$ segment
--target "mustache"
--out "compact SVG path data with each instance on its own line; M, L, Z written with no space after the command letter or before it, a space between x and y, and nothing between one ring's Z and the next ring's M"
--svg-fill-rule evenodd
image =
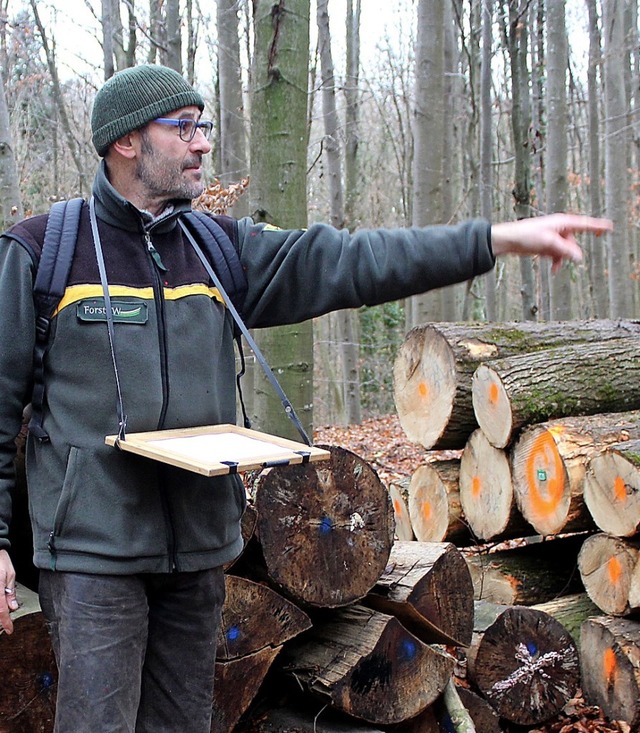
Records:
M184 160L183 165L183 169L185 169L197 167L201 167L202 163L203 155L195 154L189 158Z

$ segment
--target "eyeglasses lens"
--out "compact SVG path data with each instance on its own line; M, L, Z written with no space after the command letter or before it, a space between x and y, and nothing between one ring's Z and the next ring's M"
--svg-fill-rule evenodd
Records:
M185 142L191 142L195 136L197 130L200 129L205 138L209 139L213 126L211 122L199 122L189 119L182 119L180 122L180 138Z

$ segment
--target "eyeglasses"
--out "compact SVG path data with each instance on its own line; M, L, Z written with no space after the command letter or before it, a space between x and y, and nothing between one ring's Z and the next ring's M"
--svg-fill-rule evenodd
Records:
M213 121L198 121L188 118L177 119L171 118L156 118L153 122L179 127L179 138L185 142L191 142L195 136L197 130L200 130L207 140L210 138L213 127Z

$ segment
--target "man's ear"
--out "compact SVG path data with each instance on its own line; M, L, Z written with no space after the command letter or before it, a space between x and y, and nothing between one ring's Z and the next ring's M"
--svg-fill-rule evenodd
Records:
M139 148L137 137L138 137L138 131L133 131L128 133L117 140L111 146L114 151L127 159L132 159L137 156Z

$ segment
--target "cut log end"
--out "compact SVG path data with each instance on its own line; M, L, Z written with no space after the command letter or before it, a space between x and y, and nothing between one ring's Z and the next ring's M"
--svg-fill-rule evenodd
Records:
M585 590L594 603L605 613L619 616L627 614L632 610L630 603L630 595L634 570L638 562L639 553L636 547L623 539L604 534L595 534L585 540L578 556L578 567Z
M614 720L626 721L634 731L640 723L640 674L637 661L640 648L640 627L637 621L608 617L599 617L586 620L581 627L581 663L582 685L586 699L592 704L599 705L607 716Z
M361 599L375 584L386 566L393 542L394 524L393 510L388 490L368 463L350 451L334 446L322 446L331 452L330 460L322 463L273 468L263 472L257 483L256 504L258 515L258 534L269 577L287 595L297 602L314 607L336 608Z
M477 422L491 444L497 448L505 448L511 440L513 429L513 419L511 402L500 377L494 370L485 365L480 365L472 377L472 403Z
M446 427L453 407L457 383L455 359L450 346L440 332L432 326L422 326L411 330L400 349L394 365L394 398L400 423L409 440L420 444L427 449L433 447Z
M584 500L596 524L602 531L622 537L634 536L640 527L640 471L636 463L623 454L611 449L596 456L589 462L584 483Z
M529 608L514 606L506 609L484 633L478 647L474 662L475 680L484 695L502 717L519 725L532 725L545 721L557 714L574 694L579 683L579 658L576 646L571 637L561 624L546 614Z
M567 520L571 497L569 477L563 460L558 450L553 431L540 426L536 426L524 432L512 450L513 477L515 499L521 513L539 534L545 536L557 533L563 528Z
M376 725L393 725L417 716L436 700L446 687L453 671L454 661L451 656L423 643L409 632L393 617L359 606L353 606L338 612L327 625L315 625L306 643L294 650L289 650L285 669L310 690L330 700L335 707L351 716Z
M514 517L513 488L509 463L505 453L491 445L483 431L476 429L469 439L462 454L460 465L460 500L465 518L474 535L479 539L488 541L504 533L511 521L517 521L520 529L522 524L519 517Z

